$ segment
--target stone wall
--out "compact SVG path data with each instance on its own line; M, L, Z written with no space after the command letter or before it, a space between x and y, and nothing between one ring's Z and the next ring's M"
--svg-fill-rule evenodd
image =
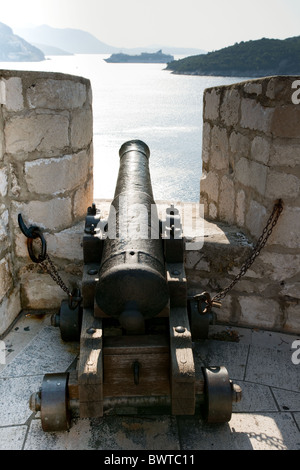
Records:
M76 284L81 267L81 253L82 223L87 208L93 201L92 95L90 82L82 78L61 74L32 72L0 71L0 263L0 334L7 329L21 309L47 309L59 306L61 300L65 294L38 265L32 263L27 253L26 241L17 224L17 217L20 212L28 225L39 225L44 231L48 246L48 251L67 285Z
M250 242L256 242L266 223L276 200L283 199L284 210L265 248L246 275L226 299L223 312L219 312L219 318L232 323L300 333L300 164L300 105L297 99L297 77L286 77L276 76L208 89L204 92L203 153L203 174L200 187L201 193L200 202L204 204L205 218L222 227L224 234L235 225L237 234L246 235ZM229 263L223 261L222 268L209 266L203 271L190 259L191 279L213 284L216 292L234 278L250 249L245 241L244 254L235 255L236 243L232 240L227 248ZM206 242L201 257L207 259L214 242L210 237Z

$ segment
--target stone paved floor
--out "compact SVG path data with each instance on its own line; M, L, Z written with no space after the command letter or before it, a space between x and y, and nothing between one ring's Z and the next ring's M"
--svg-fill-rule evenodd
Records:
M300 337L264 331L216 326L210 328L210 339L195 343L194 354L196 361L200 359L207 365L225 365L231 378L243 388L243 398L241 403L233 405L234 411L230 423L220 425L207 425L200 417L146 416L106 416L101 419L74 419L69 432L53 433L43 433L39 413L34 413L29 409L28 402L31 393L38 391L45 373L62 372L68 369L78 354L78 343L62 343L59 329L51 326L49 315L39 316L23 313L3 340L7 355L4 364L0 365L0 450L94 450L146 450L157 451L164 450L181 452L191 450L300 450L300 366L292 363L292 343ZM239 342L228 341L237 335Z

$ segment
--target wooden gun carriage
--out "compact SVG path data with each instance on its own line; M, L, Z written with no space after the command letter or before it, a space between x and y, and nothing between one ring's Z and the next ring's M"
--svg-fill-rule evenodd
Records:
M40 391L33 394L30 400L30 408L41 413L43 431L61 431L69 428L72 415L71 410L75 403L81 418L102 417L107 409L126 407L143 413L147 409L163 409L175 415L194 415L200 408L208 422L226 422L231 419L232 402L241 399L241 390L229 379L226 367L202 367L196 370L193 352L193 341L207 337L210 315L207 309L200 309L201 300L188 299L184 262L185 245L179 213L172 205L166 212L165 221L159 220L152 192L149 168L150 151L145 143L136 140L125 143L120 150L120 165L114 198L111 205L108 220L102 220L100 212L95 205L88 208L83 239L84 272L82 280L81 301L74 305L63 300L59 315L54 315L52 324L60 327L61 336L64 341L80 341L80 352L76 369L63 373L45 374Z

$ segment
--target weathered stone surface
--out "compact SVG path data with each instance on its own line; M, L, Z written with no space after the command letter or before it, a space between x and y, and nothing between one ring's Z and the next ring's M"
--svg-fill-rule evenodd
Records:
M294 207L284 206L284 210L281 215L278 223L275 229L270 237L268 242L269 244L280 245L284 246L288 248L299 250L300 242L300 207Z
M262 85L263 84L252 81L249 81L245 83L244 87L244 91L248 94L254 94L258 96L262 93Z
M229 141L230 145L230 149L233 154L237 157L236 159L238 160L243 157L248 158L250 153L250 141L248 137L242 134L235 131L233 131L230 135Z
M245 200L246 198L244 190L239 190L236 196L236 210L235 208L236 214L236 222L238 226L244 226L245 222Z
M21 282L21 299L23 308L29 308L34 310L41 309L52 309L59 308L62 300L66 299L66 295L58 285L57 286L48 274L30 273L23 276ZM61 277L65 280L64 274L60 273Z
M29 191L33 193L42 194L55 195L63 193L76 187L84 182L90 165L89 159L89 155L86 151L82 151L77 154L68 155L58 158L54 158L40 159L25 163L25 178Z
M300 145L289 140L279 142L274 139L273 147L273 151L271 152L270 159L269 163L270 167L276 166L285 167L289 167L294 168L298 166L300 161Z
M12 323L21 311L20 291L19 284L10 292L9 296L4 296L4 297L0 302L0 334L2 334L10 327Z
M272 108L263 107L260 103L253 99L243 98L241 105L241 119L240 123L241 127L246 128L253 130L260 131L267 133L270 132L270 124L274 113L274 109Z
M263 164L267 165L269 160L270 152L270 142L266 138L259 136L258 136L253 139L251 147L251 158L256 161Z
M214 126L211 132L211 156L210 167L216 170L228 170L229 164L229 144L226 129Z
M266 222L266 217L267 213L265 207L255 201L251 201L249 209L246 215L246 226L249 231L251 235L258 239L261 234Z
M74 198L74 216L76 219L81 218L85 216L87 211L87 208L92 205L93 201L93 178L91 177L86 183L77 189Z
M64 259L68 259L74 261L81 261L83 256L83 252L81 244L84 233L84 224L85 223L81 222L65 230L58 232L54 234L48 234L47 239L47 243L49 254L54 257Z
M235 176L236 180L245 186L250 187L258 191L259 194L263 195L265 194L265 190L267 174L267 167L256 162L254 162L245 158L241 158L236 165L235 172Z
M274 300L269 299L265 299L257 296L246 296L248 297L240 296L239 301L241 308L241 313L240 320L243 325L253 326L259 324L261 328L271 329L275 326L278 319L281 315L280 307L278 303Z
M207 163L209 161L210 153L210 142L211 128L209 123L205 122L203 123L202 138L202 159L203 163Z
M0 103L4 105L8 111L19 111L23 109L24 105L23 93L22 86L22 81L20 77L12 77L7 79L1 79L0 84Z
M2 196L2 197L6 196L8 188L8 184L7 171L5 167L1 169L0 170L0 196Z
M13 282L11 268L11 257L7 255L0 262L0 299L2 299L12 287L13 286Z
M222 179L220 188L219 207L219 215L221 219L226 221L227 223L232 224L235 222L235 196L234 183L232 179L226 175Z
M277 199L281 198L285 200L287 198L297 198L299 194L300 188L300 179L293 175L275 171L269 170L267 175L266 186L266 190L265 195L269 198Z
M238 124L239 117L239 113L240 101L241 101L239 91L236 89L230 89L225 91L222 104L220 108L220 112L221 120L228 126L232 126Z
M219 192L219 182L218 175L211 171L209 172L204 172L201 179L200 184L200 189L201 191L206 193L209 199L213 201L218 202Z
M287 138L299 138L300 134L300 107L296 105L291 104L286 106L278 107L275 109L271 127L271 131L274 137Z
M215 89L211 89L213 90L208 90L208 91L205 95L205 102L204 115L205 119L210 120L214 120L218 119L219 115L220 93Z
M27 224L37 225L43 229L58 230L69 227L72 221L72 204L70 198L62 198L59 197L45 201L29 201L23 208L23 218L28 221Z
M268 279L273 280L279 282L285 281L292 278L297 275L299 270L300 260L300 254L277 253L273 251L272 252L264 250L266 251L262 251L259 257L259 262L262 262L264 266L265 275Z
M87 98L86 88L85 84L69 80L54 80L49 78L47 79L40 79L34 80L34 83L27 89L27 97L30 109L31 108L66 109L81 108L84 104Z
M32 114L27 117L21 116L14 117L6 123L5 130L6 148L6 152L11 154L18 153L28 153L36 150L39 151L52 152L56 153L65 147L69 145L69 137L68 135L69 121L68 115L62 114Z
M86 109L75 111L77 112L73 111L72 115L71 124L71 145L73 149L83 148L87 147L91 142L93 137L93 120L92 109Z

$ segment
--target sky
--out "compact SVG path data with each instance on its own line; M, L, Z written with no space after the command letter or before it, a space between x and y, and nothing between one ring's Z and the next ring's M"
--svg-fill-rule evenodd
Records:
M13 28L46 24L56 28L73 28L88 31L104 43L117 47L135 47L156 45L167 46L200 48L209 51L216 50L238 42L259 39L263 37L283 39L300 35L300 0L295 0L9 0L1 8L0 21Z

